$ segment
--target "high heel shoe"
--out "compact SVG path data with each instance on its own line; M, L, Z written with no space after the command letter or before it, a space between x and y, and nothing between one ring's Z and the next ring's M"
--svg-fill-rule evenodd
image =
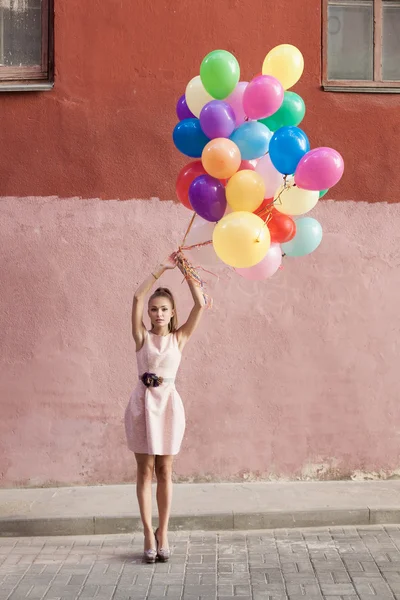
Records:
M158 529L154 532L156 542L157 550L156 554L160 562L167 562L170 558L170 549L160 548L159 549L159 544L157 536L158 530Z
M157 551L154 549L152 548L148 550L144 550L143 557L144 562L148 564L152 564L155 563L157 555Z
M152 564L155 563L157 555L157 551L153 549L149 549L151 550L145 550L144 553L143 558L144 562L148 564Z

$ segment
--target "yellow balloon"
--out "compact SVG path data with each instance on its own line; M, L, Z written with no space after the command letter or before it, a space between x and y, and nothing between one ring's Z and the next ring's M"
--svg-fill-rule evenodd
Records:
M186 102L191 112L198 118L202 109L206 104L214 99L205 89L201 80L200 76L196 76L189 82L186 88L185 94Z
M262 71L262 75L271 75L280 81L285 90L289 89L299 81L304 69L304 59L302 54L299 49L292 45L288 44L284 44L275 47L268 53L264 60Z
M305 214L315 207L319 199L319 192L305 190L290 184L286 188L282 186L276 191L274 199L275 199L274 206L281 213L288 215L296 216Z
M253 212L263 203L265 192L265 184L263 178L257 172L250 170L241 170L236 173L230 178L226 187L226 199L233 211L246 211Z
M259 217L249 212L239 211L225 215L216 225L213 232L213 243L214 249L217 255L222 261L231 266L237 268L244 268L253 266L261 261L266 255L270 247L271 240L269 231L263 220Z

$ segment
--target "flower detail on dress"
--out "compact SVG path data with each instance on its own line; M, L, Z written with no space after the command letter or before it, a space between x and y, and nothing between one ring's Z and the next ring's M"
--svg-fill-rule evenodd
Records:
M156 387L160 386L163 382L163 378L156 375L156 374L147 372L142 375L141 380L143 384L147 387Z

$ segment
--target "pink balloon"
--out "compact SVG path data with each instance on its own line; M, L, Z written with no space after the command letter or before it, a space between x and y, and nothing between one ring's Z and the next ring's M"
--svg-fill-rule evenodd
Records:
M319 191L330 188L337 184L344 172L344 162L342 157L336 150L326 147L321 147L312 150L303 156L296 169L295 176L295 182L297 186L306 190Z
M265 257L261 262L249 268L239 268L235 269L238 274L251 281L257 281L269 278L277 272L282 262L282 252L280 244L275 244L273 243Z
M281 107L284 97L284 90L280 82L274 77L267 75L262 75L255 78L250 82L245 90L243 97L243 107L245 112L249 119L261 119L272 115Z
M264 155L258 162L255 168L256 172L260 174L264 181L265 187L265 198L269 198L274 197L275 193L278 189L284 182L283 175L276 170L272 163L269 155Z
M246 114L243 108L243 95L248 85L248 82L239 82L234 90L224 101L229 104L232 108L235 114L236 123L236 127L238 127L244 123L246 119Z

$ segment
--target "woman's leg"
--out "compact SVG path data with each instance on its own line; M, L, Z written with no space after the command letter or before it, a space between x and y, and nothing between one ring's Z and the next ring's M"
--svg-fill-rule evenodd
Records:
M155 549L155 541L152 526L152 479L154 470L155 458L153 455L141 454L135 453L135 456L137 464L137 483L136 488L141 518L144 529L144 550Z
M155 469L157 481L157 500L159 516L159 524L157 536L161 548L168 549L168 528L172 499L172 470L173 456L169 455L157 455L155 459Z

